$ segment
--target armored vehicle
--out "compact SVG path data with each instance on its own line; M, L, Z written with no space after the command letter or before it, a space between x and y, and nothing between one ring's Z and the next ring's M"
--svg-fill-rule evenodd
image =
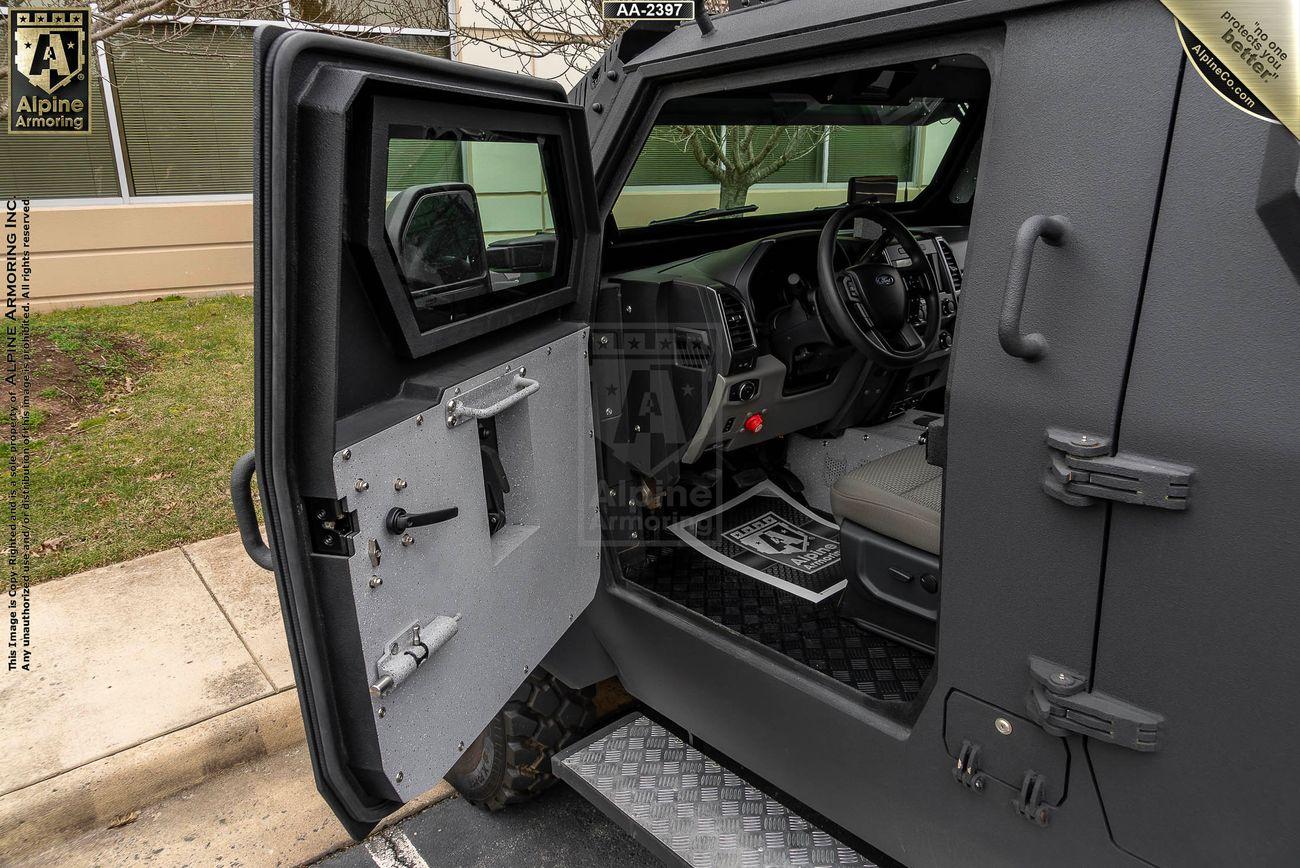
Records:
M310 32L265 28L257 37L256 452L237 466L232 490L249 554L276 572L319 790L355 836L447 776L467 799L499 809L565 779L666 860L695 865L1295 865L1300 854L1294 733L1300 713L1300 551L1291 494L1300 425L1300 202L1297 141L1287 130L1229 106L1185 57L1170 13L1153 0L817 3L785 0L682 23L633 25L567 95L558 84ZM616 677L635 705L598 723L594 687ZM256 468L268 540L259 535L249 487Z

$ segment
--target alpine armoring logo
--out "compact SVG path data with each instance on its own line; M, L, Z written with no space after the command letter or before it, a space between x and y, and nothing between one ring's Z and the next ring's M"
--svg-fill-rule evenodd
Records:
M13 133L52 134L87 134L91 132L88 64L90 35L90 10L83 8L24 8L9 9L10 103L9 131Z

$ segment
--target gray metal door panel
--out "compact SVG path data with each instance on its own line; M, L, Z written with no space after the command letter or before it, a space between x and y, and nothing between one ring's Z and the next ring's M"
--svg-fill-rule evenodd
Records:
M1189 70L1186 74L1119 435L1120 448L1194 466L1188 509L1183 513L1116 505L1112 512L1094 687L1164 716L1163 748L1148 755L1092 743L1088 751L1116 844L1154 863L1171 865L1296 864L1300 859L1300 797L1296 789L1295 727L1300 715L1300 665L1295 626L1300 613L1300 531L1294 499L1300 380L1300 292L1296 270L1300 263L1300 146L1285 129L1256 120L1226 104Z
M593 597L598 573L594 456L585 321L594 293L600 236L583 118L556 84L327 35L265 26L257 34L256 333L257 473L317 785L350 833L360 838L405 800L435 784L478 734ZM565 267L555 286L428 328L418 323L382 223L387 197L387 140L392 130L411 127L412 121L538 137ZM457 398L496 417L496 437L513 488L506 495L506 525L492 535L487 523L485 470L495 467L473 419L448 428L445 402ZM456 506L460 515L425 515L423 526L393 528L387 512L396 506L415 514ZM525 367L539 386L509 378L481 394L473 392L484 381L503 380L505 365Z
M333 463L338 494L356 511L356 547L347 562L368 685L377 684L388 669L386 657L405 655L413 625L420 625L430 657L383 694L371 698L383 769L399 796L407 801L434 787L529 673L593 599L599 572L600 545L586 327L448 388L448 400L336 452ZM464 399L468 410L501 408L494 414L498 448L509 479L505 526L489 534L478 426L473 418L449 426L448 405ZM454 506L460 513L447 521L394 534L385 524L393 507L416 513ZM536 391L521 400L509 381L517 375L537 383ZM436 648L437 630L451 628L446 619L457 619L454 635ZM377 566L370 551L379 546Z
M1008 707L1022 707L1028 686L1027 659L1031 653L1086 673L1090 664L1103 544L1105 507L1073 508L1050 498L1040 488L1049 459L1043 436L1050 426L1109 434L1115 425L1175 96L1181 54L1170 15L1157 4L1119 3L1085 7L1087 14L1054 17L1050 39L1040 29L1008 27L1006 51L993 80L993 97L978 180L949 395L949 440L944 499L942 610L938 654L942 674L983 699ZM1022 318L1023 330L1044 333L1049 345L1045 357L1032 363L1004 354L997 335L1014 238L1023 220L1038 215L1064 215L1072 226L1062 247L1036 246ZM1121 20L1126 39L1114 37Z

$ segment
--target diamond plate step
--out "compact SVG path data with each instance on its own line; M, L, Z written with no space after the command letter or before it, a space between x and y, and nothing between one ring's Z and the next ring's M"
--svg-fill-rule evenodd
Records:
M668 864L705 868L830 868L834 866L863 866L875 868L873 863L642 714L632 713L558 755L551 761L554 772Z

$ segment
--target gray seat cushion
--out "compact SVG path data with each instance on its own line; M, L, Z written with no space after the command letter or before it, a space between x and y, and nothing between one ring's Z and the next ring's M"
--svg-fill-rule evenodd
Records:
M833 511L838 518L850 521L893 539L937 555L940 549L940 524L942 504L942 469L925 462L925 446L915 445L866 463L842 477L832 488L831 501Z

